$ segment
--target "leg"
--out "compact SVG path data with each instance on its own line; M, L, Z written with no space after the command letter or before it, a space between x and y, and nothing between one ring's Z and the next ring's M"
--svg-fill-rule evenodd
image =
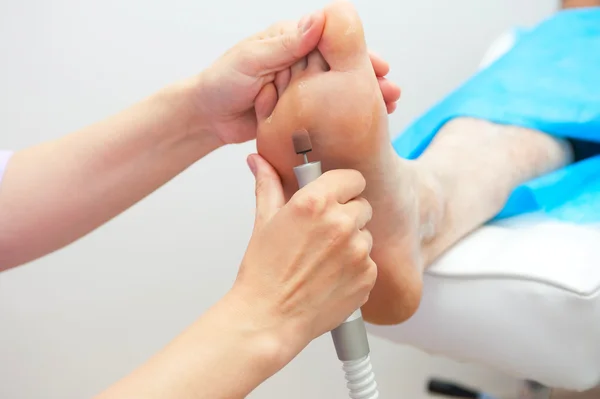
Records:
M563 0L561 6L563 9L576 8L595 7L600 6L600 0Z
M465 118L458 118L444 125L426 151L412 165L418 170L430 173L441 186L441 191L445 200L443 214L436 227L435 236L424 242L422 247L425 265L428 265L463 237L496 215L503 207L514 188L524 182L570 163L572 157L569 143L537 131L518 127L497 125L487 121Z
M433 171L446 183L446 192L454 193L451 201L448 205L449 220L454 213L461 219L460 226L447 226L436 238L426 245L426 259L434 259L460 238L488 219L492 217L503 207L508 196L516 186L525 181L562 166L571 161L573 157L569 143L537 131L510 126L501 126L486 122L466 118L455 120L443 127L430 147L419 160L421 166ZM561 9L568 9L600 6L600 0L562 0ZM464 184L469 181L479 186L475 192L471 192ZM477 204L468 200L471 195L485 195ZM461 204L470 208L460 210ZM466 165L464 160L468 160L470 167ZM586 144L589 148L594 144Z
M396 173L407 184L399 187L396 198L396 210L420 215L416 222L400 223L398 219L377 219L369 226L377 237L376 232L392 239L383 247L374 247L373 258L378 264L380 275L369 301L363 308L365 319L374 324L398 324L414 314L413 302L404 302L402 287L395 279L404 277L401 270L409 265L419 268L426 268L461 239L492 218L502 209L513 189L524 182L568 164L572 158L571 149L568 143L540 132L518 127L497 125L486 121L464 118L459 118L449 122L440 130L427 150L415 161L397 160ZM400 252L406 248L412 248L412 242L417 246L418 254L412 258ZM374 208L375 212L394 215L390 210L394 205L390 204L386 207ZM420 292L421 280L413 281L412 294ZM404 234L399 237L386 229L395 227ZM408 265L407 260L416 262Z
M379 324L392 324L404 321L416 311L421 297L423 269L457 241L492 217L501 207L513 187L532 177L559 167L570 161L568 146L543 134L524 129L497 126L486 122L464 119L455 120L444 126L428 150L417 161L407 161L396 156L389 139L386 109L369 61L360 20L352 6L345 2L337 2L326 8L326 26L318 52L311 54L307 60L292 67L291 79L283 85L266 87L257 99L258 129L258 151L279 171L288 198L297 188L292 168L300 162L291 149L291 134L298 129L307 129L311 134L314 150L311 156L322 161L324 169L351 168L361 171L368 181L365 196L374 207L374 216L369 226L374 238L372 257L378 265L379 275L369 301L362 309L367 321Z

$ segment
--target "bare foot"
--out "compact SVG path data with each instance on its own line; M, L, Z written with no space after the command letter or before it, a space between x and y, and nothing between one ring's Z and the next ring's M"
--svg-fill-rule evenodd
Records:
M363 308L364 319L376 324L390 324L404 321L415 312L420 302L422 285L422 269L421 244L432 232L427 229L434 225L441 206L435 194L434 181L397 156L390 142L386 107L367 51L362 24L353 6L347 2L336 2L325 8L326 25L318 50L291 68L291 79L283 86L268 85L257 99L256 107L259 124L257 138L258 152L276 168L281 177L288 200L298 188L293 169L302 159L293 152L291 136L294 131L305 128L310 133L314 150L308 156L313 160L320 160L324 170L347 168L360 170L368 181L365 196L374 208L374 216L368 227L375 239L371 257L378 265L378 280L368 302Z

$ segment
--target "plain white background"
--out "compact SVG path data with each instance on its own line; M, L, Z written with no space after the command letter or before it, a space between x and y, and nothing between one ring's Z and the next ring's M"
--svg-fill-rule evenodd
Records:
M91 397L144 361L208 308L230 287L250 235L254 213L253 180L245 164L245 155L254 150L254 142L219 150L107 225L68 248L29 265L0 275L0 397L8 399L81 398ZM327 3L322 0L307 0L302 2L223 0L126 0L83 1L79 0L22 0L0 3L0 148L17 149L62 135L110 115L171 82L202 70L232 44L280 19L295 18ZM556 9L555 0L426 0L404 1L363 0L355 2L363 19L369 47L384 56L393 65L390 77L403 87L403 98L390 122L392 134L398 134L415 117L474 72L488 44L505 29L516 24L532 25ZM496 392L510 392L512 380L475 365L462 365L372 338L372 356L383 398L421 398L427 375L451 376ZM328 335L316 340L295 361L251 395L257 398L320 398L347 397L343 377Z

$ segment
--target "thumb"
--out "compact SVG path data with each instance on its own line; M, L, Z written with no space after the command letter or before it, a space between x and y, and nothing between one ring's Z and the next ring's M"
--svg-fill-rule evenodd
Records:
M263 158L257 154L253 154L248 157L247 161L250 168L255 177L256 212L255 229L259 229L269 221L281 207L285 206L285 200L281 181L279 176L273 167Z
M247 65L254 65L255 71L249 71L251 75L258 77L278 72L290 66L307 55L316 48L322 36L325 24L325 13L321 10L304 17L297 23L293 22L285 22L276 24L251 39L248 44L246 53L252 62Z

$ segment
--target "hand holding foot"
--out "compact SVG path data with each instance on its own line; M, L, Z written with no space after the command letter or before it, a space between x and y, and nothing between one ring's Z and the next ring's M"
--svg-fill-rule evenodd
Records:
M289 68L316 48L323 32L325 21L323 11L318 11L296 22L283 22L275 24L268 29L239 43L226 53L196 79L193 102L204 120L209 121L208 129L216 134L220 141L225 144L244 142L256 138L257 122L254 107L257 96L264 86L276 81L281 85L289 80L290 72ZM400 95L400 89L394 84L385 79L390 66L382 59L372 53L371 58L372 68L375 72L389 112L393 112Z

